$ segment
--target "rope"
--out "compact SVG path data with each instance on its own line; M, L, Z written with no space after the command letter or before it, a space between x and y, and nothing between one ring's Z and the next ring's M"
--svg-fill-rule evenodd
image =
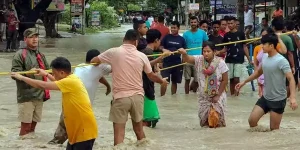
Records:
M38 71L34 71L30 70L32 71L24 71L18 72L16 73L23 74L36 74L37 72ZM92 63L90 64L82 64L74 66L71 66L71 68L82 67L87 66L94 65L97 63ZM9 75L12 73L10 72L0 72L0 75ZM52 69L48 69L50 70L45 70L46 72L51 73L52 73Z
M183 63L176 65L164 68L160 69L160 71L166 70L180 66L182 66L188 64L186 61L185 63Z
M249 44L253 42L261 39L263 37L256 37L258 38L254 38L243 40L242 40L231 42L219 44L214 45L216 46L224 46L234 44L241 43L245 43ZM197 47L193 48L185 49L187 51L194 50L202 48L203 47ZM152 55L147 55L147 57L151 57L160 56L164 54L154 54ZM283 35L292 34L293 32L292 30L291 32L287 32L280 35ZM178 53L178 51L174 51L174 52L171 53L174 54ZM299 31L298 33L300 33Z

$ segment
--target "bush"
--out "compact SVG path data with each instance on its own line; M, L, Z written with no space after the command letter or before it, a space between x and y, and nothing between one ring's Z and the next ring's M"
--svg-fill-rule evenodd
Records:
M86 13L88 14L88 20L90 25L91 23L92 15L92 11L99 11L100 13L101 18L100 19L100 24L102 28L109 28L116 27L118 24L118 18L116 12L113 7L109 7L107 3L105 2L101 2L97 0L93 1L90 4L91 7L88 9L86 9ZM70 4L66 4L65 6L65 10L62 14L62 16L61 23L65 23L70 25L71 21L70 10Z
M116 27L118 23L117 16L116 12L113 7L109 7L107 3L106 2L102 2L95 0L97 1L93 1L90 5L92 6L86 11L89 15L89 19L88 17L89 22L91 22L92 16L92 11L99 11L101 16L100 21L101 26L105 28L109 28Z

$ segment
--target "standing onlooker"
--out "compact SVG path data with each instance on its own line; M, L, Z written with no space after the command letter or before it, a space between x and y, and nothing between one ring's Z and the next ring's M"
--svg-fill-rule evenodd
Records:
M217 45L218 44L224 43L223 42L223 37L219 34L220 24L221 24L220 21L214 21L212 22L213 30L212 34L209 35L209 41L210 41ZM214 50L218 50L214 53L218 56L223 58L224 59L226 55L227 54L220 54L219 51L220 51L224 48L222 46L218 46L214 48L216 49Z
M244 8L244 20L245 30L246 38L249 39L250 39L250 33L253 29L254 18L254 14L248 7L248 5L245 5Z
M164 21L165 18L163 16L159 16L158 19L158 23L154 26L150 28L152 29L156 29L160 31L161 35L161 39L162 39L167 35L171 32L170 31L169 28L165 26Z
M7 42L6 51L9 52L10 50L15 51L16 51L17 47L17 32L18 34L17 30L17 26L19 21L17 19L15 15L13 10L11 10L7 20L8 25Z
M283 18L283 11L280 7L280 4L276 4L276 10L273 12L272 17L272 18L276 18L279 17Z
M261 28L262 28L261 32L263 32L263 31L268 29L270 26L269 25L268 18L262 18L261 23Z
M42 117L43 101L49 99L50 95L49 90L45 90L38 88L32 87L20 80L16 80L17 88L18 115L18 117L21 123L20 136L22 136L35 131L35 129L37 122L40 122ZM38 33L35 28L31 28L24 31L24 36L27 48L18 51L14 56L12 61L12 65L11 72L28 71L36 68L45 69L50 69L47 61L44 55L40 52L39 52L37 48L38 44ZM47 77L45 76L43 77L31 75L27 75L27 77L34 79L40 80L47 81Z
M229 69L230 89L231 95L238 95L238 93L235 93L235 87L240 81L240 77L242 76L244 64L243 66L245 54L249 62L250 62L249 53L247 46L245 43L237 43L235 44L228 45L220 52L222 53L226 52L227 54L225 60ZM228 25L230 32L226 33L223 40L223 43L233 42L243 40L245 40L245 33L237 30L235 24L235 20L237 20L233 17L232 16L229 20Z
M198 20L196 16L192 16L190 19L190 23L191 29L187 31L183 34L183 36L186 42L188 50L190 48L196 48L198 49L194 49L187 52L189 54L187 55L197 56L202 55L202 48L201 48L204 41L208 41L208 37L204 30L198 28ZM184 66L185 87L185 93L188 94L190 90L193 90L193 92L196 92L198 87L198 84L196 79L194 78L197 78L197 74L195 70L194 65L189 64ZM192 82L191 86L190 87L190 83L192 76L194 79Z
M136 20L133 25L133 29L137 31L139 34L139 38L137 48L137 50L141 51L142 50L146 48L147 44L147 42L145 38L143 37L145 36L147 31L148 31L148 29L145 23L145 21L141 20Z
M0 41L3 41L3 39L6 39L6 30L7 14L7 10L5 5L3 5L1 10L0 11L0 34L1 32L0 37Z
M208 21L204 20L203 20L201 21L200 21L199 25L200 29L204 30L207 34L208 32L208 25L209 25Z
M178 34L179 32L180 27L180 23L178 21L175 21L171 22L171 34L166 35L161 42L161 46L163 47L163 52L166 49L173 52L176 51L181 48L186 48L186 43L184 38ZM161 74L163 78L167 78L168 82L172 80L171 91L171 95L176 94L177 90L177 84L180 84L182 80L183 69L181 65L177 67L161 71ZM175 54L165 58L163 61L163 68L164 68L180 64L181 63L181 59L179 54ZM167 88L167 86L161 86L161 96L164 96L166 92Z
M227 32L226 33L227 25L227 20L223 19L220 20L221 25L219 31L219 36L220 34L223 38L224 36Z
M113 122L114 134L114 145L117 145L123 143L125 136L125 128L129 112L131 117L133 128L137 138L137 140L141 140L145 138L145 134L143 128L143 121L144 93L142 75L143 70L150 80L163 85L167 84L166 80L159 77L153 72L149 61L146 55L136 49L137 43L139 36L136 30L128 30L125 35L123 43L120 47L112 48L99 55L99 56L92 59L91 63L108 63L112 66L113 96L109 117L109 120Z

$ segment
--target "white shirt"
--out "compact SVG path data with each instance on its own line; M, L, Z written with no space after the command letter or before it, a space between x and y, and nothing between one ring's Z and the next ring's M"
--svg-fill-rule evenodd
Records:
M244 20L245 26L247 26L252 25L253 27L254 20L253 15L254 15L252 11L253 10L248 10L248 12L245 12L244 10Z
M79 77L85 86L87 91L89 95L90 100L92 104L94 100L96 91L99 84L99 79L100 79L105 75L109 75L107 74L111 73L111 66L107 64L101 64L98 66L87 66L79 67L75 68L74 73L76 75Z
M151 26L153 24L151 23L155 20L154 19L152 16L148 18L148 20Z

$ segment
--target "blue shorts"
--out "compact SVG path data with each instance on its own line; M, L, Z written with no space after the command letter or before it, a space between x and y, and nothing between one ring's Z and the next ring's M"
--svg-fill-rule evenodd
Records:
M169 83L171 78L172 83L181 83L182 79L183 71L183 66L179 66L177 67L161 71L161 76L164 78L168 77L168 81ZM163 64L163 68L169 67L174 65L176 64L171 65L167 65Z

